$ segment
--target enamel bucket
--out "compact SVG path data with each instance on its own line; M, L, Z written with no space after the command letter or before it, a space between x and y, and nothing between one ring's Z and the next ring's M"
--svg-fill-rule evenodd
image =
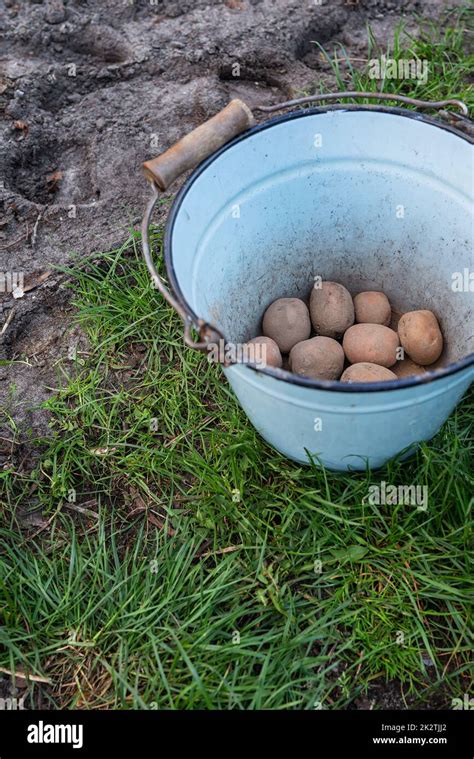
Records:
M147 233L154 197L144 218L144 253L155 283L184 318L186 343L201 350L219 339L236 346L261 333L261 316L268 305L280 296L308 299L314 277L340 282L353 294L366 290L384 290L397 312L429 308L437 315L445 338L444 365L421 376L370 384L312 380L270 367L264 369L243 363L228 363L222 368L244 411L263 438L286 457L307 465L311 459L333 470L376 469L395 456L407 457L420 442L433 438L474 379L474 301L472 197L473 191L473 139L451 125L403 108L361 105L339 105L298 110L247 129L223 144L222 134L210 153L191 174L173 202L165 233L165 265L173 294L167 293L151 262ZM166 180L154 180L155 192L166 187ZM191 328L199 331L200 341L193 343ZM195 159L187 157L185 168Z

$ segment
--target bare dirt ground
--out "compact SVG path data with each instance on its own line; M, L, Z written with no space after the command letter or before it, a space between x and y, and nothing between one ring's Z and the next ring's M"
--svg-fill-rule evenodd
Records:
M57 381L54 365L58 358L64 358L78 336L70 333L69 297L53 267L70 263L73 257L108 250L125 239L129 228L138 225L147 194L140 163L165 149L237 95L252 105L279 102L324 82L329 90L333 83L314 41L330 48L341 42L356 63L366 55L366 25L370 23L379 42L388 41L397 22L403 18L412 25L415 12L432 18L447 6L446 0L347 0L265 0L29 0L0 2L4 30L0 68L0 98L3 107L0 125L1 169L0 271L24 275L24 297L14 298L11 292L0 292L1 359L26 359L28 363L0 367L0 394L24 434L44 433L46 416L37 409Z

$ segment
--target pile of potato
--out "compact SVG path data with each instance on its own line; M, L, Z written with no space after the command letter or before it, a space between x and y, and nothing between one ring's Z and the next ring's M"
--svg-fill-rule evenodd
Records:
M412 311L402 315L398 321L384 292L371 291L359 293L353 298L345 287L335 282L325 281L312 289L308 308L303 300L296 298L281 298L273 302L264 313L262 324L262 334L249 342L265 345L267 366L284 367L296 374L313 379L336 380L343 382L370 382L391 380L421 374L440 357L443 349L443 338L436 316L429 310Z

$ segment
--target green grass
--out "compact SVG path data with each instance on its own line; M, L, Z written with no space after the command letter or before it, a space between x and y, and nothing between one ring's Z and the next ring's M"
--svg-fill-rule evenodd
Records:
M258 436L239 406L219 369L183 346L181 323L152 287L140 256L137 234L119 248L70 272L78 319L89 340L88 348L58 362L58 390L47 403L51 416L51 437L35 441L36 459L26 468L19 453L0 474L0 620L0 668L47 678L50 684L30 683L31 700L37 704L38 690L50 706L90 708L281 709L348 708L366 693L379 709L385 682L392 681L403 705L448 705L469 690L471 640L469 636L470 560L469 542L474 489L474 393L469 393L435 438L406 463L393 462L381 471L346 474L300 466L281 457ZM369 485L381 483L428 485L430 502L426 513L409 506L368 505ZM458 32L439 48L431 42L425 53L450 62L429 97L467 96L457 55ZM20 512L27 507L43 519L36 527L27 527ZM155 230L155 247L158 256L162 231ZM12 423L12 439L21 442ZM364 78L353 85L367 87Z
M91 340L88 355L77 356L73 379L49 401L52 438L38 442L38 464L28 473L4 470L1 582L0 666L51 678L47 694L52 704L83 707L244 708L330 708L348 706L376 680L399 680L407 697L424 702L442 690L444 702L467 691L470 644L467 633L469 576L468 527L473 499L473 396L465 400L432 443L407 464L394 463L379 473L336 474L286 461L262 441L243 414L219 370L202 356L183 348L181 324L152 288L134 240L73 275L78 319ZM426 513L409 506L367 506L368 484L381 482L428 484L430 502ZM24 529L14 516L32 492L49 523L39 532Z
M419 29L416 36L409 32L405 22L399 23L394 31L393 40L385 50L378 44L372 29L368 27L368 44L367 65L360 67L354 65L347 50L341 45L329 52L317 42L322 61L335 77L337 90L352 90L389 93L430 101L456 98L464 101L470 109L474 107L474 87L468 73L474 71L474 56L472 42L474 22L474 7L468 6L445 14L444 25L424 19L419 19ZM379 80L370 77L371 67L369 63L371 59L379 59L383 55L396 61L427 61L428 71L426 82L412 78L386 78ZM373 104L374 100L363 99L357 102ZM321 92L326 92L325 85L321 84L317 89ZM356 102L348 98L341 102Z

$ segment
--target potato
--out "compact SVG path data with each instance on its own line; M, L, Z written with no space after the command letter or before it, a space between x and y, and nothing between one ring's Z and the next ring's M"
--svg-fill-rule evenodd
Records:
M366 362L388 367L392 366L397 360L397 349L400 345L397 333L385 326L376 324L355 324L346 331L343 340L343 348L346 356L352 364Z
M393 380L397 379L396 373L382 366L368 362L359 362L348 367L341 376L340 381L349 383L356 382L375 382Z
M363 323L380 324L386 326L390 324L392 314L390 302L383 292L373 291L368 291L357 294L354 298L355 321L359 323Z
M262 329L264 335L273 339L276 343L282 353L289 353L292 347L298 343L309 338L311 331L311 323L308 309L306 305L302 300L295 298L280 298L273 302L266 310L263 318Z
M403 347L413 361L421 365L428 365L434 363L441 355L443 348L443 337L436 317L430 310L419 310L406 313L401 317L398 326L398 334Z
M346 288L337 283L328 281L322 283L321 288L313 287L310 299L310 311L312 324L318 335L339 339L354 322L354 307L351 295Z
M294 346L291 351L289 360L292 372L303 376L318 379L326 379L331 380L338 379L342 373L344 362L344 352L340 344L334 339L322 336L317 336L307 340L303 341Z
M279 347L273 339L265 336L257 336L251 340L245 345L250 346L256 346L256 348L248 351L248 360L260 366L270 366L278 368L282 368L282 356Z
M404 378L418 375L426 373L425 368L413 362L410 358L406 357L405 359L395 362L397 363L390 369L395 373L398 378Z

